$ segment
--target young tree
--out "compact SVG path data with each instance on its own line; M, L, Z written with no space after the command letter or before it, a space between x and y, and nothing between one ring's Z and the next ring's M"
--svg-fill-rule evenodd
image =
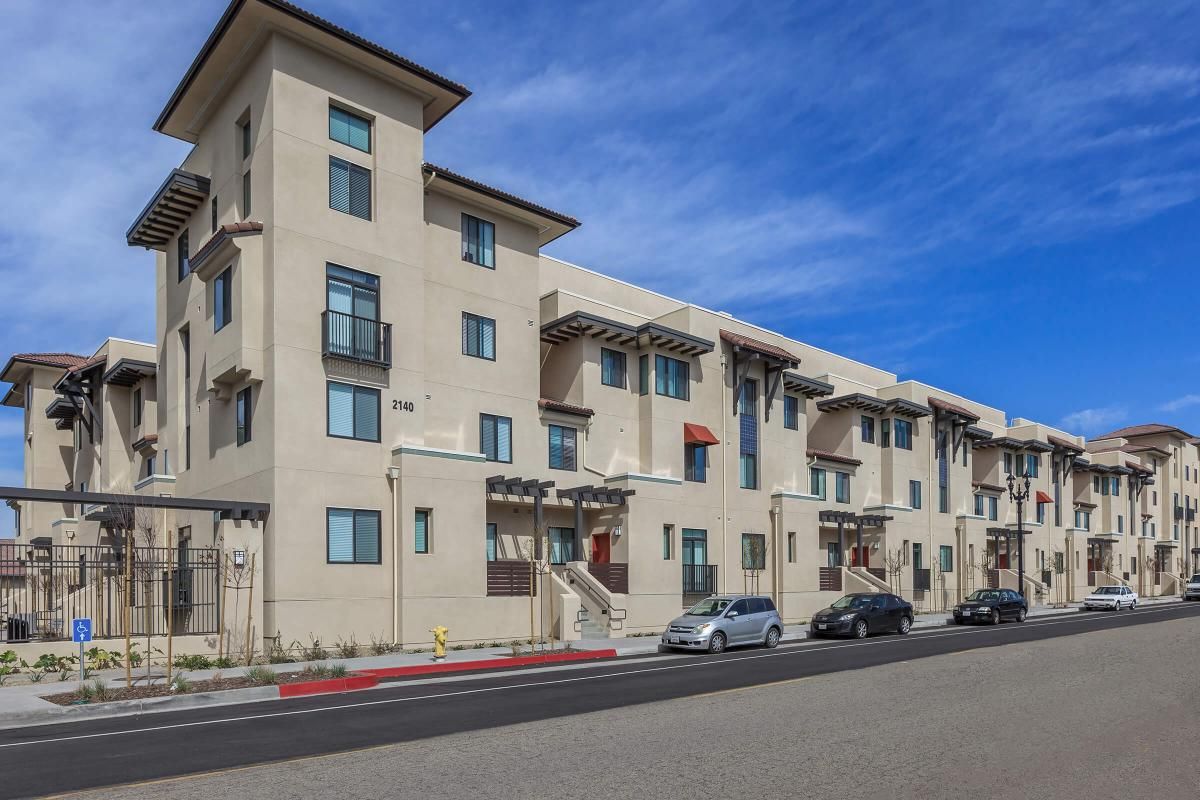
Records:
M904 565L904 561L903 557L904 553L902 547L898 547L893 550L886 550L884 558L884 566L889 578L889 583L894 593L899 596L902 596L902 573Z

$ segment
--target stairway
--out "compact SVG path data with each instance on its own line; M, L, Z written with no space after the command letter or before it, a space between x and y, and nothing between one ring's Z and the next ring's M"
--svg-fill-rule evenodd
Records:
M581 622L580 632L583 639L605 639L609 638L607 627L602 624L596 622L589 618Z

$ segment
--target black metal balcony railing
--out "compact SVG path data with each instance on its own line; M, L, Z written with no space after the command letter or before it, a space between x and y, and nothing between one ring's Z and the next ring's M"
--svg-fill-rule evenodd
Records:
M322 357L332 357L390 368L392 359L391 336L391 324L332 310L322 311Z
M683 594L688 595L698 594L703 595L709 595L715 591L717 565L682 565L682 586Z
M1190 522L1195 521L1196 515L1196 509L1190 508L1185 510L1185 521Z
M1176 506L1174 509L1174 520L1182 520L1184 516L1184 509L1180 506Z

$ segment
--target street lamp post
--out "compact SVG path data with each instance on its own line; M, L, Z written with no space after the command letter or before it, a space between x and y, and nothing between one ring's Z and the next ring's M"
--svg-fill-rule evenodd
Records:
M1027 474L1024 478L1023 486L1010 472L1007 477L1007 483L1010 500L1016 503L1017 507L1018 525L1017 529L1018 541L1018 577L1019 593L1025 598L1024 572L1024 545L1023 514L1024 506L1030 495L1031 480Z

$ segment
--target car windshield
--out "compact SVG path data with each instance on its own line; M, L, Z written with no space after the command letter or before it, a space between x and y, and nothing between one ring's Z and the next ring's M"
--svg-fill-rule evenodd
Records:
M1000 597L999 593L996 591L987 591L982 590L973 592L966 600L980 602L994 602L999 601Z
M1099 595L1113 595L1120 594L1121 592L1120 588L1115 586L1098 587L1095 593Z
M847 595L834 602L830 607L834 609L845 609L849 608L854 609L866 608L870 606L874 597L870 595Z
M708 598L698 603L688 610L687 614L692 616L713 617L718 615L732 602L726 598Z
M1200 573L1197 573L1192 576L1189 582L1194 583L1200 583Z

